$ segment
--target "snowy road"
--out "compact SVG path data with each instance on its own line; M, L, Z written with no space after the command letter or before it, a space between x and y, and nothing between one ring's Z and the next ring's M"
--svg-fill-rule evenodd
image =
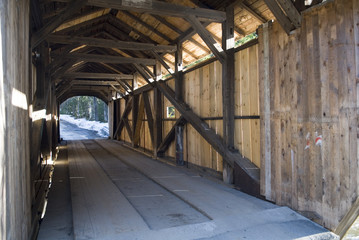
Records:
M103 138L102 136L98 135L96 131L80 128L76 125L62 119L60 119L60 137L64 139L65 140L77 140L94 139Z

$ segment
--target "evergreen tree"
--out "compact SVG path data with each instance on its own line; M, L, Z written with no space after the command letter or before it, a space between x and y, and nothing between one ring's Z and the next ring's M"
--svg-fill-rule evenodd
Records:
M60 105L60 114L67 114L72 116L76 118L85 118L88 120L93 120L103 122L108 122L108 107L106 103L99 99L95 97L85 96L76 96L68 99Z

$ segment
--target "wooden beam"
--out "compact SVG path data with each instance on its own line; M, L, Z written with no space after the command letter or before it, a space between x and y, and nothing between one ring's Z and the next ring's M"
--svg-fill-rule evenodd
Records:
M129 136L131 141L133 141L133 133L131 129L131 127L127 118L124 118L123 121L125 127Z
M276 18L279 23L287 34L291 33L289 32L294 29L294 27L288 17L284 14L282 10L276 1L277 0L263 0Z
M295 28L299 28L301 25L301 15L296 8L291 0L277 0L277 1L281 6L282 9L290 20L294 26Z
M142 96L144 103L145 110L147 118L148 126L150 133L151 141L153 145L154 143L154 122L151 107L148 95L148 93L143 91Z
M149 43L130 42L115 40L103 39L87 37L78 37L62 35L55 35L53 34L46 38L48 41L56 43L69 44L81 44L94 47L111 48L115 48L123 50L139 50L137 51L146 50L151 50L161 52L171 52L176 51L176 45L157 45Z
M80 72L71 72L69 73L65 73L63 76L63 77L68 78L73 78L94 79L110 79L114 80L129 79L133 79L133 75L124 74L120 74L102 73L98 73Z
M56 59L53 60L47 67L46 72L50 74L60 67L62 65L67 61L65 57L68 54L74 49L81 46L80 44L73 44L68 46L67 46Z
M103 86L120 85L117 81L106 81L90 80L72 80L72 84L75 85L81 85L98 86Z
M173 76L174 76L174 72L175 74L174 70L172 70L168 64L164 61L163 57L156 53L157 52L152 52L152 54L162 66L166 67L165 68L168 72L169 73Z
M167 150L170 145L175 139L175 131L176 127L180 125L184 125L186 124L186 120L181 116L175 123L165 137L159 146L157 151L159 156L163 155Z
M138 64L151 65L155 65L156 62L155 59L135 58L108 55L90 54L76 53L72 53L65 56L68 59L75 59L78 61L92 62L101 63L106 63L127 64L134 64L134 63Z
M153 132L154 136L153 149L154 156L157 157L157 150L159 146L162 141L162 126L163 106L162 95L160 91L156 88L154 90L153 104L154 108L154 123ZM157 61L155 66L155 70L156 78L160 78L162 74L161 68L161 64ZM152 85L147 85L150 86Z
M92 28L90 27L94 25L101 26L103 25L98 23L103 23L108 20L108 15L103 15L96 18L86 21L80 23L76 25L72 26L68 28L65 28L59 31L56 31L56 34L66 35L67 34L70 32L76 33L76 35L80 35L77 32L80 30L78 29L85 28L87 29Z
M134 142L134 135L136 131L137 119L138 119L139 111L138 113L139 107L139 100L141 95L135 95L133 96L132 97L132 135L132 147L137 147ZM136 79L135 77L134 81Z
M180 43L175 54L175 72L176 76L175 81L175 87L176 99L180 100L181 102L183 99L183 68L182 53L183 55L182 48L182 44Z
M47 36L52 32L66 20L84 6L87 1L88 0L72 0L66 8L55 18L44 26L31 37L31 48L33 49L46 39Z
M234 8L227 8L227 19L222 25L222 45L225 50L227 56L222 65L222 90L223 112L223 134L225 143L229 149L234 149L234 108L235 104L234 97L234 91L235 87L234 84L235 80L234 73L235 66L234 65L234 17Z
M145 27L160 37L165 40L169 43L172 42L172 39L166 35L159 31L155 28L149 24L143 21L138 17L134 15L129 12L126 11L122 11L122 13L136 21L138 23Z
M212 52L222 64L224 62L226 57L224 52L220 45L216 42L210 32L207 31L207 30L196 17L192 16L190 16L187 18L197 32Z
M264 23L267 21L260 15L254 11L254 10L241 0L242 1L237 1L238 6L246 11L252 16L258 20L259 22Z
M31 10L31 14L33 21L34 26L35 24L35 29L37 30L43 27L43 19L40 7L39 0L33 0L29 3L31 4L30 6Z
M144 110L144 106L143 95L144 94L140 95L139 102L138 112L137 119L135 127L133 141L133 145L136 147L138 147L140 139L140 137L141 129L143 124Z
M162 156L167 150L171 143L175 140L176 132L176 127L179 125L184 125L186 124L186 120L185 118L181 116L172 127L170 131L168 132L166 136L163 140L159 146L157 150L157 154L160 156Z
M125 108L121 117L117 125L117 127L114 133L113 137L114 139L118 136L116 135L120 135L124 125L124 119L127 118L128 115L132 108L132 98L134 97L131 97L126 104ZM130 135L132 138L132 133Z
M225 19L225 13L221 11L209 9L198 8L194 8L181 5L168 3L154 0L150 1L137 2L134 4L130 1L106 0L89 0L88 5L106 8L110 8L114 9L131 11L136 12L144 12L150 14L158 15L163 16L163 15L168 16L185 18L186 16L190 15L199 17L202 21L223 22ZM52 0L55 1L67 2L70 0Z
M349 229L353 224L356 220L359 214L359 198L357 198L350 209L342 219L339 224L335 230L335 234L339 235L340 238L343 238Z
M57 80L59 78L74 65L77 61L78 60L72 59L69 61L63 66L56 71L51 73L51 82L53 82Z
M230 150L234 150L234 134L235 130L234 119L234 111L235 101L234 97L235 81L234 72L235 68L234 61L235 63L234 54L234 7L226 7L226 21L222 25L222 45L226 54L226 58L222 64L222 92L223 114L223 138L225 146ZM233 171L233 166L229 166L225 161L223 164L223 178L224 182L231 184L234 178Z
M170 101L186 120L187 122L191 124L202 137L221 155L222 155L224 160L233 168L235 162L251 180L257 183L259 182L259 168L254 165L249 159L245 158L239 153L231 152L224 143L222 138L212 129L209 126L205 121L201 120L199 116L195 114L185 102L176 100L174 91L162 81L156 82L150 82L147 77L146 79L151 86L160 90L163 95ZM143 77L146 77L146 72L138 65L134 64L135 67Z

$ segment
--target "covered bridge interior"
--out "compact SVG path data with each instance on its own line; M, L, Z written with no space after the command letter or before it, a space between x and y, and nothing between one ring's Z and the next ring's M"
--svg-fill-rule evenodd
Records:
M157 159L205 172L253 196L267 200L281 206L287 206L342 237L359 212L358 134L359 24L359 2L355 0L185 0L181 1L165 0L34 0L14 1L0 0L0 213L0 239L30 239L36 237L46 194L49 187L51 161L56 159L59 148L59 105L72 96L95 96L108 103L110 138Z

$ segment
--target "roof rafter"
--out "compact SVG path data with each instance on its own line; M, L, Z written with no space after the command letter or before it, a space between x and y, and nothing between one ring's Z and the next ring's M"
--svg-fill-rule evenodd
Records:
M201 19L201 21L222 22L225 20L226 16L224 12L216 10L200 8L193 8L186 6L174 4L153 0L151 1L137 2L136 5L127 3L129 1L107 0L88 0L87 6L89 5L106 8L110 8L120 10L124 10L137 12L153 14L158 15L162 15L177 17L187 17L188 15L195 16ZM70 0L57 0L56 1L67 2Z
M129 42L114 40L102 39L90 37L77 37L62 35L55 35L53 34L46 38L48 41L53 42L65 44L82 44L95 47L110 48L114 48L128 50L152 50L162 52L171 52L176 51L177 47L176 45L157 45L149 43Z
M84 6L87 1L85 0L72 0L65 10L64 10L55 18L51 21L50 21L33 35L31 39L31 47L34 48L40 44L40 43L46 39L46 37L58 27L67 19L79 10L83 6Z

